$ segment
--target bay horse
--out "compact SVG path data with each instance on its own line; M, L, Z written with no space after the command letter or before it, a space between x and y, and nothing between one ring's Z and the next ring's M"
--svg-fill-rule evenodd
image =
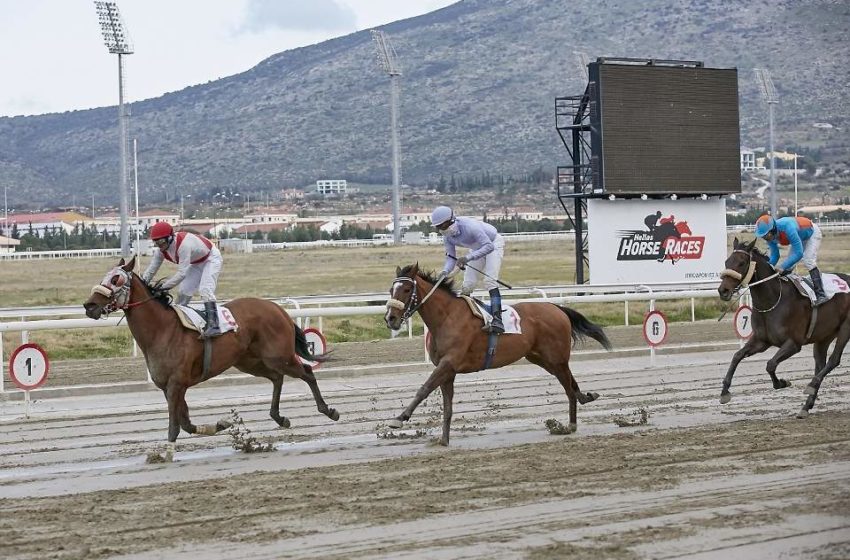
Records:
M809 395L797 416L804 419L813 407L821 384L825 376L839 365L842 353L850 337L850 293L838 293L819 307L815 326L810 337L806 336L812 316L812 307L809 299L801 294L789 279L776 275L766 255L755 247L756 239L749 243L740 242L735 237L732 252L726 261L718 291L722 300L729 301L735 292L750 285L753 307L752 323L753 335L734 355L722 385L720 401L726 404L731 398L730 388L734 373L740 361L774 346L780 348L767 363L767 372L775 389L789 387L788 381L777 377L776 372L779 363L796 354L806 345L812 344L815 363L815 374L804 392ZM833 340L837 343L827 362L827 352ZM845 282L850 282L850 276L838 274Z
M198 332L186 329L170 305L170 295L156 286L149 285L133 272L135 261L134 256L127 264L123 259L107 273L100 284L95 286L84 306L87 316L94 319L118 310L124 311L128 326L142 352L154 383L165 393L169 415L168 440L175 443L181 428L188 433L212 435L228 427L227 422L221 421L214 425L195 426L190 420L185 394L188 388L213 377L232 367L253 375L269 379L273 385L270 415L280 427L289 428L290 420L280 415L279 406L284 375L304 380L311 390L319 411L334 421L339 420L339 412L325 404L311 367L299 361L298 356L311 361L323 361L324 356L312 356L303 332L283 309L273 302L256 298L236 299L224 305L237 321L238 330L211 339L212 353L208 371L204 376L204 340L199 339Z
M446 279L439 283L431 274L419 270L418 263L397 269L390 292L385 321L390 330L398 330L417 310L431 334L429 353L430 360L436 367L405 410L387 424L392 428L400 428L412 415L417 406L437 388L441 388L443 400L443 416L441 445L448 446L455 378L458 373L469 373L483 369L488 346L488 333L483 332L481 321L473 315L466 301L455 294L452 280ZM577 311L547 302L517 303L513 306L520 316L522 333L500 335L491 367L496 368L511 364L524 357L553 375L565 390L569 404L569 431L574 432L577 426L575 401L584 404L599 398L597 393L581 393L569 365L571 343L588 336L596 340L606 349L610 350L610 343L602 328L592 323Z

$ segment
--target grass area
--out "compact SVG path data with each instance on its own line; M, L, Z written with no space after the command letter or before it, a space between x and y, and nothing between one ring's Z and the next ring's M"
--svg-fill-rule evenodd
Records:
M328 294L387 292L399 266L419 262L421 268L432 271L442 267L443 246L389 247L370 248L329 248L226 255L217 294L222 299L250 296L268 298ZM88 259L80 260L0 261L0 307L15 307L83 304L91 289L115 263L113 259ZM572 284L575 276L573 243L566 241L537 241L509 243L503 264L502 280L517 286ZM37 331L30 334L29 340L49 347L52 359L104 357L131 353L131 337L126 329L81 329L70 331ZM323 329L330 343L385 339L388 333L381 316L328 317L323 320ZM820 252L820 268L825 271L850 271L850 252L846 250L850 234L826 233ZM625 308L622 303L576 304L576 309L595 322L605 325L623 325ZM672 322L691 320L690 300L661 301L658 306ZM716 318L726 307L718 298L696 301L695 314L697 319ZM640 324L647 309L645 303L633 302L629 307L629 324ZM5 335L4 359L8 360L17 335ZM161 270L160 276L166 276L175 269L168 262ZM422 321L415 317L414 333L422 333Z

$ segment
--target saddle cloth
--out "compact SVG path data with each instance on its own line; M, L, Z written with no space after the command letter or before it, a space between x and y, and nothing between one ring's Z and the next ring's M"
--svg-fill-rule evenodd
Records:
M202 333L206 325L206 321L198 311L192 307L172 304L172 307L177 314L183 326L188 329ZM222 333L238 330L238 326L234 318L229 309L221 305L217 305L217 310L219 318L219 328Z
M838 293L850 293L850 287L847 282L836 274L826 273L821 274L825 293L828 300ZM816 298L809 276L800 276L795 274L787 275L788 280L796 287L801 294L809 298L811 302L815 302Z
M502 304L502 318L505 331L504 334L522 334L520 317L516 310L511 306ZM481 302L469 296L460 295L467 303L474 316L483 320L485 325L489 326L492 320L492 316L489 311L489 306L486 306Z

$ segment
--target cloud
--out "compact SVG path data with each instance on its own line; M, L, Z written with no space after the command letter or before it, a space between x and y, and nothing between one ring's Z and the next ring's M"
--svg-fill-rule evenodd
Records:
M306 31L330 31L340 30L347 31L356 29L356 15L351 9L335 0L249 0L247 4L246 17L239 31L246 32L259 32L271 29Z

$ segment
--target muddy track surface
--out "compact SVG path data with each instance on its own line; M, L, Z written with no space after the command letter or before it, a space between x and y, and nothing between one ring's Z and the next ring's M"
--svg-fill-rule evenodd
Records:
M317 413L305 385L287 380L281 410L292 420L292 429L278 430L268 416L269 388L259 384L195 388L187 395L194 422L211 423L235 409L256 438L276 444L276 452L247 454L234 450L235 435L180 436L173 463L148 464L147 457L165 454L166 410L157 392L87 395L35 401L30 419L22 418L23 402L3 403L0 422L0 557L5 558L467 558L799 558L836 559L850 557L850 376L842 366L825 381L814 414L805 420L795 420L813 364L809 356L790 359L779 370L793 387L774 391L759 360L744 361L736 374L731 404L719 405L719 388L731 351L660 355L654 368L646 356L579 361L573 368L582 390L599 392L600 399L579 408L579 432L565 436L549 435L545 420L566 421L566 399L556 380L535 367L518 366L460 377L456 385L451 447L434 446L442 411L439 395L431 396L402 430L387 431L385 421L399 413L424 379L427 371L321 378L326 400L343 414L338 424Z

